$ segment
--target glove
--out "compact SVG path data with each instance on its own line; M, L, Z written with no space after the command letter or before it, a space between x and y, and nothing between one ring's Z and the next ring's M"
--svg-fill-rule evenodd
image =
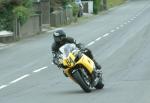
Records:
M56 65L58 65L58 60L55 58L53 58L53 63Z
M80 49L84 49L85 48L83 44L79 43L75 45Z
M63 68L63 64L58 64L57 67L59 68Z

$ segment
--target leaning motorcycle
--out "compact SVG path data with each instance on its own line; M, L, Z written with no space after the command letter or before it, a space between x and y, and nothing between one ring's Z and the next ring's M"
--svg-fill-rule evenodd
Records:
M104 85L102 82L102 75L101 71L97 69L93 61L80 50L77 48L75 44L69 43L64 45L59 48L58 58L57 59L59 64L63 65L63 71L66 76L71 78L74 81L86 92L91 92L91 90L94 86L97 89L101 89L105 86Z

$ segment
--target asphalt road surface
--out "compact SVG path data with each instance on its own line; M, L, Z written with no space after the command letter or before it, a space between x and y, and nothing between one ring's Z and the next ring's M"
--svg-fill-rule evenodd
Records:
M102 66L103 75L105 87L101 90L97 90L93 89L92 93L84 93L80 87L72 81L67 78L63 75L61 70L57 69L57 67L51 64L51 55L50 48L53 41L50 33L45 34L41 35L14 43L9 46L0 50L0 103L71 103L137 103L150 103L150 44L150 1L148 0L129 0L128 2L122 5L109 10L98 15L85 20L79 24L64 27L64 29L68 35L74 37L79 42L83 43L92 50L94 55L96 59Z

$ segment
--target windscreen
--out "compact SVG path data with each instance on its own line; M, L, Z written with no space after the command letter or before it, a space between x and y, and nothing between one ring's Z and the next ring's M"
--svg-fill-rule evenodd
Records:
M73 50L78 50L78 49L75 44L71 43L67 43L69 44L66 44L60 47L59 51L60 51L63 58L67 58L70 52L75 51Z

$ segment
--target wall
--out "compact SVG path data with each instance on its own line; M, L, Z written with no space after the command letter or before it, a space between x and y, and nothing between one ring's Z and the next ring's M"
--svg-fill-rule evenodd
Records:
M36 34L40 32L41 30L41 22L40 15L36 14L36 15L31 16L28 20L24 25L20 26L19 34L20 38L23 38L31 36Z

